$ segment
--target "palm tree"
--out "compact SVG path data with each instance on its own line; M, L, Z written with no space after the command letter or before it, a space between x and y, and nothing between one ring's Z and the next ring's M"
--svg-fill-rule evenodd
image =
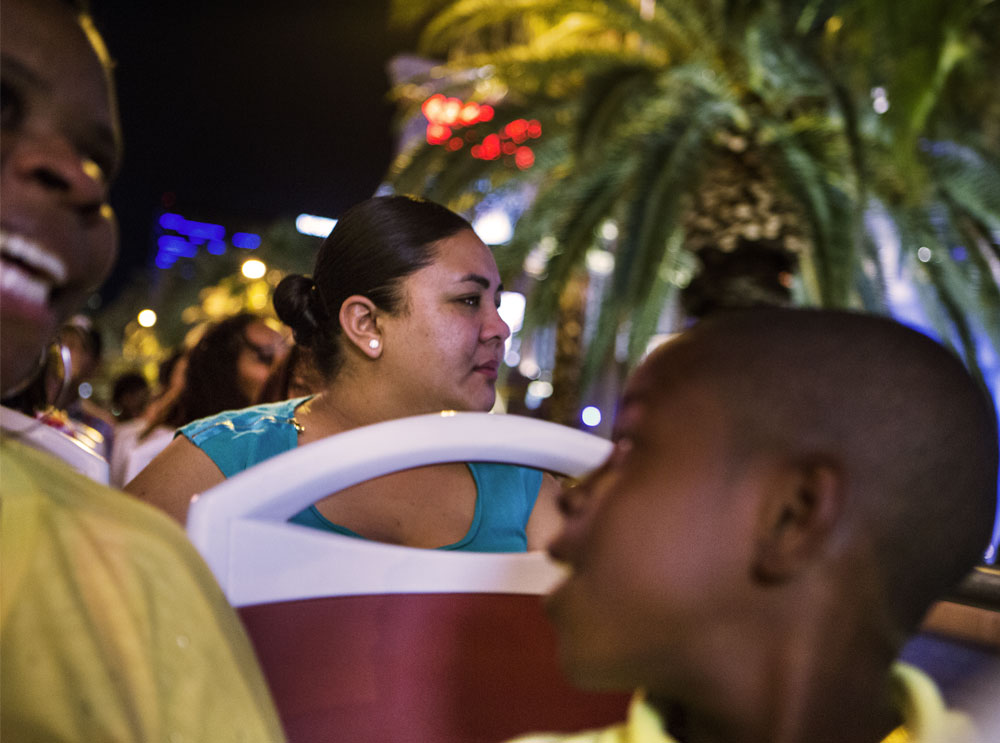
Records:
M862 308L889 313L900 290L915 287L925 319L978 370L977 339L1000 352L1000 185L997 75L1000 5L992 0L812 0L598 1L533 0L398 1L393 12L402 21L422 24L419 51L444 61L423 79L402 81L395 89L404 117L412 117L432 91L493 105L495 119L466 128L462 144L452 148L421 142L399 154L389 177L396 188L469 209L485 191L528 189L535 195L498 259L508 278L542 245L554 245L529 301L529 326L556 318L563 289L572 287L601 226L611 220L619 234L610 247L616 261L589 346L584 385L607 364L617 340L627 333L629 360L640 356L666 302L678 299L688 316L700 316L718 308L780 303ZM524 171L501 159L476 159L464 146L519 118L538 121L544 135L531 143L534 165Z

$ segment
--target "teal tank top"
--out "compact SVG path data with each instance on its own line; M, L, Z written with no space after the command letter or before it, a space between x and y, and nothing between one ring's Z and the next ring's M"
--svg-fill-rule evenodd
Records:
M262 461L296 447L298 432L294 415L297 407L310 398L298 398L222 413L192 422L178 431L207 454L227 478ZM525 528L534 506L542 480L542 471L503 463L473 462L467 464L475 482L477 493L474 515L469 529L461 540L437 549L482 552L525 552L527 548ZM325 518L314 505L289 518L291 523L363 539L356 533Z

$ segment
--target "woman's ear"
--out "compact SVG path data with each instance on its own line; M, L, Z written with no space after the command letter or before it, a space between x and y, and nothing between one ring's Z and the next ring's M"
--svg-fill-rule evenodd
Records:
M825 550L837 524L841 519L844 495L842 474L839 468L827 461L806 460L787 463L779 475L771 481L764 499L758 522L754 555L753 571L758 580L769 583L779 583L790 579Z
M382 337L377 325L378 309L370 299L361 295L352 295L342 303L339 314L339 320L342 331L346 339L351 343L363 354L372 360L378 358L382 352Z

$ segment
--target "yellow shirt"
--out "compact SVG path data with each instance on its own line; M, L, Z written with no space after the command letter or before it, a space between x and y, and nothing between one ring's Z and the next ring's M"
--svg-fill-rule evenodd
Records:
M933 681L921 671L906 664L898 663L893 666L892 681L896 705L905 723L884 739L881 743L977 743L979 738L970 720L960 713L947 709ZM675 739L666 733L659 713L650 705L645 702L641 693L637 693L631 702L626 721L604 729L572 734L548 734L524 736L508 743L678 743Z
M4 436L0 442L0 737L6 741L119 741L185 743L195 741L284 741L284 735L252 649L239 620L182 530L166 516L130 497L83 478L57 459Z

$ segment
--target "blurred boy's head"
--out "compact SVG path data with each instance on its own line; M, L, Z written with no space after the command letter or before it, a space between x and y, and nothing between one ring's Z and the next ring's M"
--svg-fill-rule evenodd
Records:
M870 633L889 649L886 666L932 602L962 578L979 560L988 541L996 499L997 451L996 420L988 399L952 355L921 334L885 319L833 311L756 310L708 319L651 354L630 380L615 425L613 453L604 465L563 499L568 522L550 552L573 568L569 579L552 595L549 606L560 635L560 651L569 674L581 685L622 690L642 685L652 694L685 701L711 695L718 674L758 673L760 669L732 667L749 642L780 645L788 636L820 643L827 625L802 626L821 616L835 617L844 633Z

